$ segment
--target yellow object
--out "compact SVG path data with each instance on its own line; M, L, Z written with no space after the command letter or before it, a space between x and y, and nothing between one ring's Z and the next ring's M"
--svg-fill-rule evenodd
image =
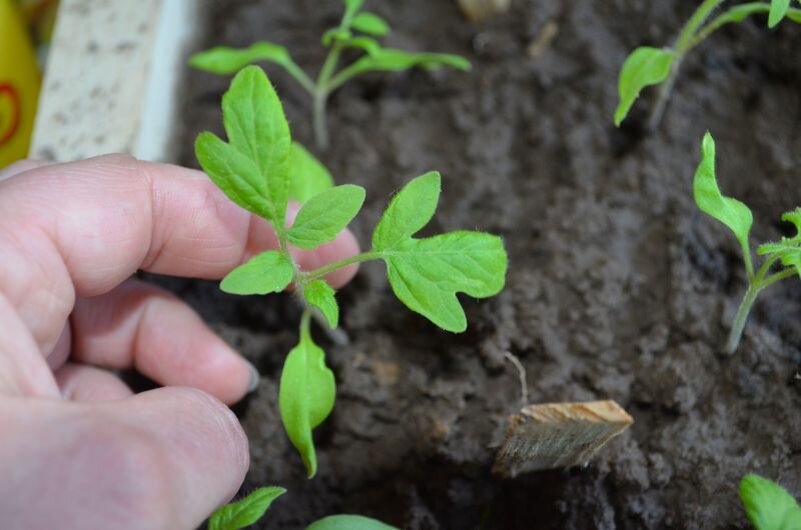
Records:
M0 168L27 156L33 127L41 79L35 56L25 24L13 0L0 0Z

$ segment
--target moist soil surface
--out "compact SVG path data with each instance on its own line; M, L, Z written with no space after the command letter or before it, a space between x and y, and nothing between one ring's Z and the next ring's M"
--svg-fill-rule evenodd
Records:
M251 440L252 466L242 492L270 483L285 486L289 492L275 503L258 528L296 529L331 513L362 513L405 529L501 529L748 528L736 491L741 476L753 471L780 482L797 496L801 491L801 283L794 277L763 293L752 313L738 352L728 357L721 348L747 282L737 244L727 229L695 209L690 188L703 134L708 128L717 140L720 188L752 207L755 219L752 241L766 241L792 233L779 214L801 204L801 62L801 28L787 21L770 32L763 17L721 30L686 57L660 129L651 135L643 132L654 91L646 91L621 130L612 126L617 74L627 53L639 45L669 45L698 1L609 0L596 2L514 1L510 12L482 24L467 23L453 0L366 2L393 25L389 46L463 54L473 62L472 73L449 71L372 74L349 83L332 97L328 115L332 144L327 153L315 151L341 183L355 183L368 189L367 203L352 228L364 245L391 194L412 178L430 169L443 172L443 193L437 215L426 233L465 228L502 234L510 257L506 289L495 298L479 301L463 298L470 326L464 334L446 334L393 298L381 263L368 263L339 295L349 346L337 346L316 330L338 384L335 411L316 432L319 476L307 481L301 461L284 434L278 413L277 384L285 355L296 342L300 311L289 295L255 298L224 295L213 281L161 280L193 305L214 328L260 369L261 387L236 409ZM516 354L527 370L529 403L614 399L631 413L636 423L584 468L535 473L504 481L489 472L509 415L519 410L521 395L516 369L504 359L504 351ZM218 44L244 46L261 38L285 45L306 71L316 74L325 56L319 35L338 22L342 7L338 0L212 1L208 28L197 50ZM197 167L191 143L201 129L222 133L219 100L230 79L189 71L184 113L187 119L181 163ZM265 67L283 100L294 137L314 150L308 97L290 77L273 64ZM532 55L529 48L548 26L556 36Z

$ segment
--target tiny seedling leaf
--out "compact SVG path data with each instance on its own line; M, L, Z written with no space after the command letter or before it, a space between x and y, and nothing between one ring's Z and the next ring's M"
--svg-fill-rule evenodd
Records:
M759 246L756 252L761 255L778 255L782 264L787 267L794 267L801 276L801 207L791 212L785 212L782 216L782 220L793 223L797 232L795 236L788 238L784 236L780 242L765 243Z
M410 237L428 223L435 210L440 191L440 178L438 173L432 172L412 180L393 199L382 217L373 235L373 250L378 252L386 264L389 281L395 295L410 309L424 316L443 329L455 332L466 330L466 317L455 293L463 292L477 299L496 295L504 287L507 259L502 240L496 236L480 232L458 231L423 239L415 239Z
M302 457L309 479L316 474L317 462L312 434L312 430L323 422L333 409L335 398L335 381L333 373L325 364L324 351L313 342L307 328L304 328L298 345L290 351L286 359L281 376L279 392L279 405L282 421L289 438Z
M619 76L618 85L619 103L615 111L614 120L615 125L619 126L625 118L643 88L661 83L668 77L674 58L672 50L649 47L639 47L630 54L624 63Z
M368 12L360 12L353 18L352 25L353 29L365 33L376 36L386 36L390 31L390 27L384 19L374 13Z
M244 67L258 61L269 61L285 67L293 62L286 48L270 42L257 42L246 48L240 49L223 46L218 46L193 55L190 59L189 63L192 67L220 75L229 75L235 73Z
M339 310L337 302L335 298L335 291L325 280L315 280L304 286L303 294L307 302L311 305L319 309L332 329L336 328L338 324L339 314Z
M283 226L289 189L288 163L291 140L288 126L281 104L275 91L263 71L255 66L249 66L240 71L233 80L229 89L223 97L223 113L225 129L229 140L227 144L210 132L201 133L196 142L196 155L204 170L229 198L241 206L268 219L276 226Z
M288 234L289 241L295 246L306 249L312 249L332 240L345 228L360 210L365 198L365 191L362 187L348 184L334 187L317 194L307 201L298 213L294 223Z
M739 489L741 499L748 517L756 530L796 530L801 528L801 508L793 497L785 490L773 482L754 474L748 474L742 479Z
M360 36L351 38L343 42L348 47L361 49L369 55L375 55L381 52L382 48L378 41L370 37Z
M333 187L333 178L325 166L321 163L299 143L292 141L289 158L290 184L289 197L303 203L315 195Z
M731 229L741 246L744 253L750 253L748 238L753 219L751 211L746 205L735 199L723 196L718 187L715 174L715 145L712 136L707 131L702 142L702 158L694 176L693 191L695 202L702 211L718 220Z
M272 486L258 489L239 501L224 505L215 511L209 519L208 530L239 530L256 523L263 516L274 500L286 492L284 488Z
M264 294L279 292L285 289L292 280L294 272L294 266L283 253L276 251L268 251L257 255L225 276L220 285L222 291L232 294L245 295Z
M325 517L315 522L308 526L306 530L399 530L395 527L393 527L374 519L358 515L351 515L344 514Z
M325 31L321 39L321 43L325 46L329 46L335 41L339 42L343 42L348 40L352 38L353 36L352 32L349 30L337 27Z
M771 0L771 2L768 20L769 29L775 27L786 15L790 7L790 0Z
M343 77L346 73L348 78L357 75L374 71L403 71L418 67L429 69L445 66L452 68L466 71L470 70L471 66L468 60L458 55L439 53L412 53L400 50L388 48L382 48L362 57L342 71Z

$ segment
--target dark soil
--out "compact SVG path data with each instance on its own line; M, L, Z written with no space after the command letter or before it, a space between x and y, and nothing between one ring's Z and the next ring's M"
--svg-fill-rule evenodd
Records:
M255 299L226 296L212 282L170 281L170 285L197 307L207 321L261 369L262 387L238 409L251 441L252 467L244 490L271 483L286 486L290 492L274 504L260 528L296 529L333 512L363 513L406 529L510 529L747 528L735 487L746 472L758 472L801 494L801 282L793 278L763 294L751 316L739 351L731 357L721 353L728 327L746 285L736 241L725 228L696 210L690 192L703 132L709 128L717 141L721 189L751 205L755 215L754 242L788 233L779 215L801 203L801 62L801 28L788 22L769 32L762 17L721 31L687 57L660 130L649 137L641 133L652 99L640 100L622 130L612 126L618 70L628 52L639 44L668 45L698 3L694 0L515 1L511 12L480 26L466 23L453 0L408 0L367 4L393 24L392 47L461 53L474 62L471 74L449 71L369 75L347 85L331 99L329 116L333 147L321 157L339 181L366 186L369 199L353 229L364 243L391 194L411 178L433 168L442 172L444 192L432 229L476 228L504 235L510 258L508 285L502 295L480 302L463 298L470 324L464 335L447 334L403 307L391 294L381 264L368 264L339 296L351 345L338 348L317 333L339 382L335 412L316 433L320 474L310 482L282 429L277 409L277 383L284 356L295 343L299 311L288 296ZM519 408L520 393L514 368L503 360L505 350L518 355L528 371L530 402L615 399L635 417L635 425L582 469L531 474L509 481L489 474L507 416ZM286 45L306 71L316 72L325 56L318 37L339 20L339 0L214 1L206 39L199 48L220 44L242 46L263 38ZM182 163L196 167L191 140L203 128L221 132L219 99L229 80L190 71L185 114L188 120ZM311 147L310 102L294 81L276 67L266 67L282 98L296 138ZM558 24L558 35L540 56L532 59L525 50L548 22Z

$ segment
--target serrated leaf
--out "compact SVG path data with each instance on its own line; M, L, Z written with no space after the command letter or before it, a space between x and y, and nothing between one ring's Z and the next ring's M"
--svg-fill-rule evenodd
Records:
M373 249L379 251L392 248L400 242L409 238L427 224L435 213L441 189L441 178L439 172L429 172L410 181L396 194L383 214L373 233L372 240Z
M278 251L268 251L257 255L233 270L225 276L220 285L222 291L232 294L245 295L264 294L283 291L292 280L294 273L294 265L288 260L284 254Z
M796 530L801 528L801 509L795 499L785 490L771 481L754 474L748 474L742 479L739 489L741 499L748 517L756 530Z
M619 102L615 111L614 120L615 125L619 126L624 119L643 88L663 82L668 77L674 58L672 50L660 49L649 47L639 47L630 54L622 66L618 81L618 88Z
M339 308L335 296L335 291L325 280L314 280L304 286L303 294L307 302L311 305L319 309L332 329L336 328L338 324L339 314Z
M715 145L712 137L707 131L702 142L702 158L694 176L693 185L694 200L701 210L724 224L734 233L744 252L750 252L748 238L753 219L751 211L746 205L735 199L723 196L718 187L715 174Z
M770 10L768 18L768 24L769 28L775 27L786 15L790 7L790 0L771 0Z
M238 71L223 99L224 126L229 140L228 145L211 133L201 133L196 142L196 155L204 170L229 198L241 206L268 219L275 226L283 227L289 188L288 164L291 139L288 125L279 99L263 71L254 65Z
M386 21L382 17L370 12L360 12L352 19L352 28L364 33L376 36L385 36L390 32L390 28Z
M289 63L293 62L289 53L285 47L269 42L257 42L246 48L239 49L223 46L219 46L194 54L190 59L189 63L192 67L220 75L228 75L236 72L248 65L258 61L269 61L286 67Z
M209 519L208 530L239 530L256 523L262 517L274 500L286 492L284 488L272 486L259 488L241 500L223 506L216 510Z
M289 196L302 203L325 190L332 188L334 183L333 178L325 166L300 144L293 141L290 151L289 160L290 185Z
M326 517L315 522L308 526L306 530L398 530L397 528L388 525L377 520L358 515L351 515L344 514Z
M507 259L502 240L496 236L480 232L456 231L424 239L408 239L398 244L391 250L382 252L382 257L386 263L389 281L395 295L410 309L424 316L443 329L454 332L463 332L467 326L465 314L455 294L460 292L476 298L490 297L501 291L505 282Z
M801 276L801 208L798 208L790 212L785 212L782 216L782 220L792 223L796 229L796 235L792 237L783 237L781 241L762 244L757 249L757 253L761 255L778 255L782 264L787 267L794 267Z
M312 430L322 423L333 409L335 397L335 382L333 373L325 364L324 351L314 344L306 327L301 334L300 343L290 351L286 359L281 376L279 392L279 405L282 421L289 438L302 457L309 479L316 474L317 462L312 434Z
M365 190L359 186L353 185L340 185L324 191L314 196L306 202L298 213L294 223L288 234L289 241L295 246L306 249L316 248L322 244L334 240L339 233L347 226L360 210L365 198Z

